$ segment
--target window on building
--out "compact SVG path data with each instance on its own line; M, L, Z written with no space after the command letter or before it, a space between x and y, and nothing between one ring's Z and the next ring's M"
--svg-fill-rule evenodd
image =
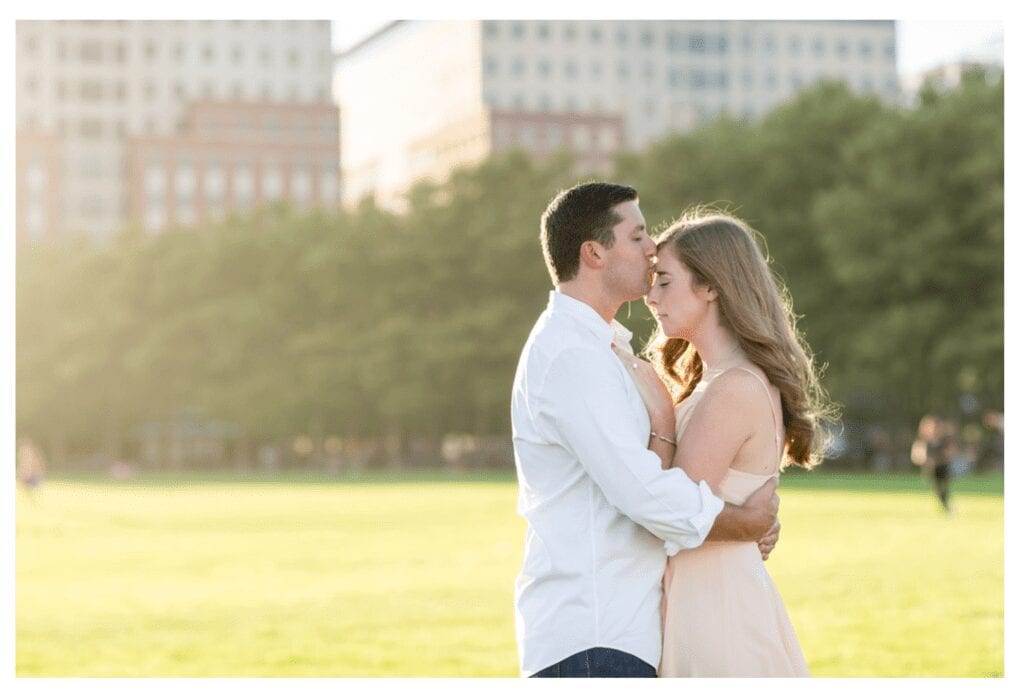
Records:
M23 52L27 55L35 55L38 50L38 40L36 36L33 35L26 38L23 45Z
M546 93L541 93L538 99L538 106L540 111L545 112L550 112L552 109L552 101L550 95Z
M323 204L328 205L333 205L339 193L339 185L336 167L326 167L321 173L320 178L320 199Z
M175 194L178 199L191 199L194 195L196 187L196 177L194 169L192 165L188 163L179 163L175 172Z
M618 75L621 80L628 80L630 73L629 65L626 61L621 61L618 66Z
M547 41L550 37L550 27L548 23L543 21L538 21L536 27L537 31L536 32L538 39L542 41Z
M79 133L82 138L93 139L103 137L103 124L99 119L91 118L84 118L79 123Z
M744 33L741 38L741 48L743 53L748 54L752 52L753 48L753 40L752 36L748 33Z
M769 70L769 71L765 73L763 82L766 88L771 89L775 89L778 81L777 76L774 71Z
M800 74L796 73L792 73L790 79L790 84L793 91L799 91L803 86L803 79Z
M166 187L166 175L164 165L160 162L151 162L146 169L144 184L145 193L148 198L161 198L164 196Z
M603 64L597 61L591 62L591 77L595 80L600 80L603 75Z
M241 208L246 208L252 205L254 189L254 179L252 169L248 164L238 164L235 169L232 182L233 186L233 193L235 204Z
M715 40L715 44L717 48L719 54L724 54L728 52L729 46L729 39L724 35L719 35Z
M797 57L801 55L803 46L801 38L797 36L790 37L788 46L789 50L789 54L793 57Z
M873 45L867 41L863 41L860 45L860 53L863 58L871 58L873 55Z
M895 58L895 45L892 41L888 41L885 45L884 51L887 58Z
M528 148L533 146L535 143L535 127L531 124L526 124L522 126L519 134L520 142Z
M273 200L281 198L283 191L283 178L280 169L274 164L265 164L263 171L261 185L263 198L267 200Z
M569 79L575 79L578 75L578 64L574 61L567 61L564 66L564 72L565 76Z
M237 66L243 63L244 52L241 46L237 45L232 47L231 54L232 63Z
M214 49L212 45L207 44L202 47L201 57L204 63L208 65L214 61L214 55L215 57Z
M668 72L668 82L670 86L675 87L683 86L685 82L684 71L682 67L671 67Z
M863 92L869 93L873 92L875 88L874 81L871 76L864 76L861 80L861 88Z
M288 63L289 67L295 68L299 66L301 62L301 56L298 50L289 50L288 59Z
M499 69L499 62L494 56L488 56L484 62L484 70L486 75L490 77L494 77L498 75Z
M512 101L513 107L517 110L525 110L525 98L522 93L518 93L513 96Z
M84 101L92 102L102 100L103 96L103 86L101 82L97 80L87 80L80 83L79 88L79 97Z
M264 46L260 50L259 54L261 66L268 67L271 63L271 51L269 47Z
M706 39L704 33L694 33L689 35L688 44L689 51L693 53L704 53L706 50Z
M485 20L483 23L484 31L485 35L491 38L495 38L500 34L499 22L492 20Z
M512 22L510 26L510 34L512 38L517 40L522 39L525 33L525 29L522 22Z
M816 38L813 42L812 47L815 57L822 57L825 52L825 44L824 40L820 38Z
M573 126L572 133L573 148L579 150L585 150L591 145L592 137L591 131L589 127L582 124Z
M629 38L628 31L624 28L619 28L616 33L616 40L620 47L626 47L629 43Z
M157 53L157 46L152 42L146 42L144 49L144 55L147 60L151 62L155 60Z
M173 56L176 61L180 62L184 61L185 57L185 47L183 43L179 42L174 45L173 52Z
M842 58L846 58L849 53L849 46L848 42L844 39L838 39L835 45L835 53L838 57Z
M748 89L754 87L754 79L753 74L748 70L744 70L741 75L741 82L744 88Z
M237 81L232 84L231 93L233 99L238 100L244 100L244 93L245 93L243 84Z
M117 81L115 89L116 97L118 101L124 101L127 97L127 87L126 83L122 81Z
M574 22L570 22L565 25L563 33L563 39L568 42L576 41L577 33L577 28Z
M97 41L83 41L79 47L79 59L84 63L91 63L100 62L103 56L103 52L101 43Z
M599 27L596 26L591 28L590 33L590 37L591 43L596 44L600 44L603 40L603 30Z
M556 149L562 146L563 142L563 129L561 126L553 124L548 124L546 130L546 138L548 147L552 149Z
M545 59L541 60L537 63L537 72L540 77L546 78L550 75L551 67L550 61Z
M645 47L652 47L654 43L654 33L649 29L643 29L640 33L640 43Z
M707 85L708 80L705 71L701 69L694 69L690 71L690 78L689 80L691 88L699 90L704 89Z
M762 44L764 52L768 54L774 54L776 50L776 40L773 34L764 34Z
M311 175L307 166L302 165L296 167L293 172L290 182L290 198L296 202L301 207L306 206L311 196L312 186Z
M118 63L124 63L126 60L126 56L127 52L124 43L120 42L117 42L114 47L114 51L115 61Z

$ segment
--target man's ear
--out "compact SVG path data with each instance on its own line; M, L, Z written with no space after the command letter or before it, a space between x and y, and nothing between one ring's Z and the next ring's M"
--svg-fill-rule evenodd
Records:
M581 264L591 268L600 268L604 266L605 248L595 241L585 241L580 248L580 260Z

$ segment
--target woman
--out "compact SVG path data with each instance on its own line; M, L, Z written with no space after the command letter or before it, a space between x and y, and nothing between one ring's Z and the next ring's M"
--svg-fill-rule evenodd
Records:
M787 294L776 284L750 230L742 221L726 214L702 214L699 209L684 216L659 237L656 275L646 302L658 321L659 333L646 350L661 377L621 350L651 412L675 404L675 455L662 461L682 468L693 480L705 480L724 501L738 504L789 463L811 468L820 460L823 438L821 421L829 412L810 357L796 330ZM684 550L669 558L664 579L662 676L738 677L808 676L808 669L782 601L765 569L756 543L706 543L698 549Z

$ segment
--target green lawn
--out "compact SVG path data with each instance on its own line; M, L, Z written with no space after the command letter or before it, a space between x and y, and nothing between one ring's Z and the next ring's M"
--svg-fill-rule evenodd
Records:
M291 476L273 481L209 476L186 482L160 477L124 482L78 478L48 480L33 499L18 491L16 514L16 672L18 676L484 677L517 675L511 588L520 563L524 523L515 513L515 482L509 473L476 474L455 478L439 473L420 473L397 480L378 474L343 480ZM917 476L883 477L793 472L782 477L783 538L768 565L787 604L813 675L846 677L1003 676L1003 502L1001 477L963 478L953 487L957 517L944 516Z

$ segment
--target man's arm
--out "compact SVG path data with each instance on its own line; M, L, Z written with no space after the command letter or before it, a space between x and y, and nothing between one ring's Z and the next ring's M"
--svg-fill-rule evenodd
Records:
M663 471L658 456L646 448L647 439L637 436L636 411L629 405L628 378L611 352L601 353L594 349L579 348L563 351L552 365L537 395L537 419L546 436L571 451L611 504L635 522L663 540L680 547L695 547L701 544L723 503L713 495L706 483L696 484L680 469Z
M745 504L741 506L726 504L716 519L706 539L710 541L759 541L767 536L777 522L779 499L775 492L778 482L776 478L771 478L748 498Z

